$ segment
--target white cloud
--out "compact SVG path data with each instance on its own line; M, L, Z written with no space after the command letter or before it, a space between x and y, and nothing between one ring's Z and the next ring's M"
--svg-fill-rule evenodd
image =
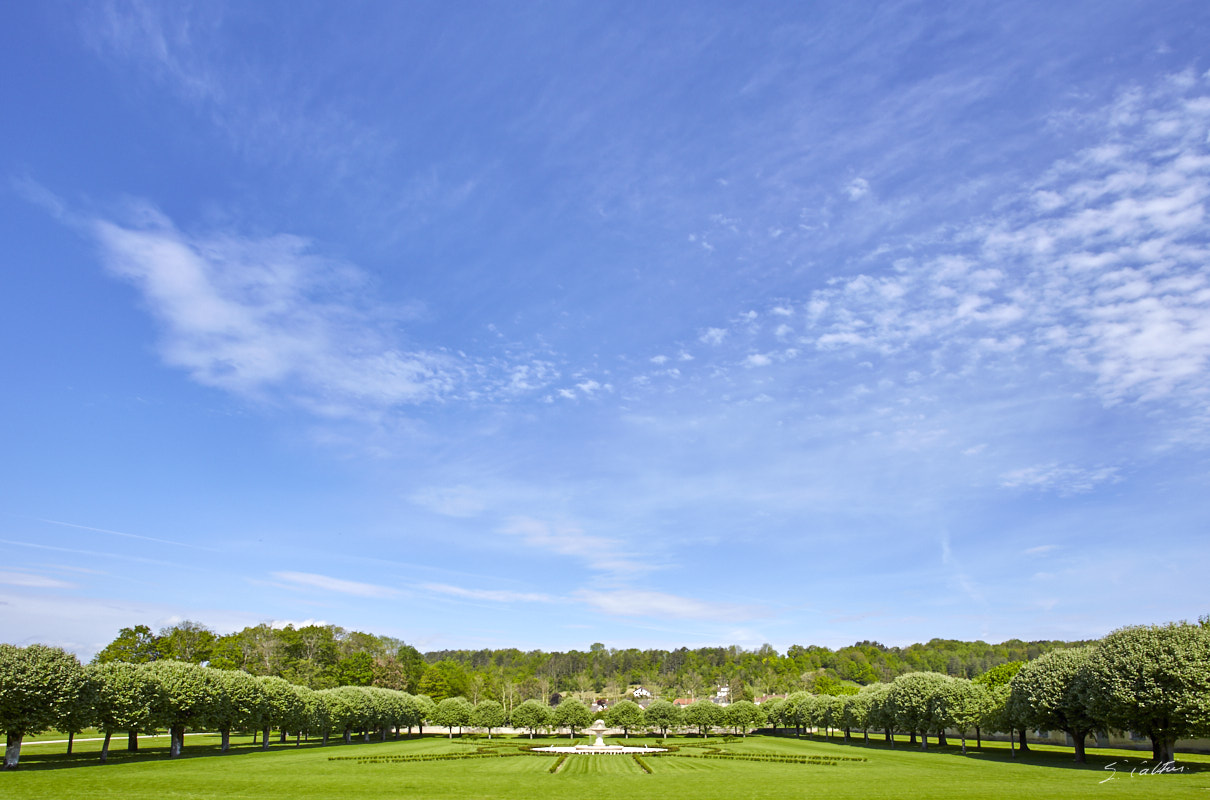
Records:
M698 339L705 344L717 345L721 344L727 334L727 329L712 327L706 330Z
M559 555L570 556L584 561L589 569L615 576L628 576L648 572L656 568L650 561L637 559L631 556L625 544L619 540L586 534L579 526L567 524L557 525L530 517L515 517L501 531L506 534L517 537L529 546Z
M1097 467L1089 468L1051 463L1028 467L1008 472L1001 476L1001 487L1029 489L1066 495L1089 493L1100 484L1119 482L1118 467Z
M444 584L429 584L421 584L420 588L436 593L467 599L501 603L528 602L547 603L555 600L548 595L537 593L528 593L503 590L492 590L470 589Z
M575 593L576 597L596 609L610 615L648 618L654 620L663 618L734 622L749 620L762 615L761 610L753 607L724 603L711 602L660 592L624 588L610 591L594 590L580 590Z
M771 357L765 354L758 354L760 353L747 356L743 364L748 367L760 367L767 366L773 363L773 361Z
M893 272L837 280L813 294L807 305L811 340L820 350L863 349L889 355L908 351L961 353L967 363L1029 351L1045 354L1091 376L1105 403L1174 397L1203 405L1210 394L1210 250L1206 235L1210 189L1210 150L1204 132L1210 125L1210 86L1176 82L1149 95L1128 94L1105 122L1107 145L1092 147L1054 165L1037 184L1024 190L1001 218L973 224L927 249L917 248L894 264Z
M862 178L856 178L845 187L845 192L849 199L853 201L859 200L869 192L870 187L868 181Z
M126 228L101 219L92 224L110 271L140 289L148 308L164 325L160 352L168 364L184 369L200 383L255 397L279 392L321 413L344 416L397 405L434 399L450 392L460 378L455 360L444 354L401 348L386 331L395 322L359 301L366 278L357 270L313 254L307 241L291 235L252 240L231 235L196 237L183 234L153 209L143 209L143 224Z
M292 584L294 588L313 588L325 591L364 597L383 598L395 597L401 594L398 590L388 587L365 583L345 580L319 574L283 571L271 573L273 577L288 584Z
M75 584L44 576L35 573L0 571L0 584L19 586L30 588L74 588Z
M1046 544L1028 548L1022 552L1027 555L1039 555L1047 553L1057 549L1058 546L1053 544Z

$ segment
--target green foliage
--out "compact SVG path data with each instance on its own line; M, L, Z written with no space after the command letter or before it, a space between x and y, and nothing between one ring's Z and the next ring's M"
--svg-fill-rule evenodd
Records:
M716 705L706 700L698 700L685 707L683 713L683 717L685 724L696 727L702 736L706 735L709 729L720 723L721 709Z
M433 724L451 729L450 733L452 737L452 728L456 727L460 728L471 724L472 710L471 704L464 697L453 697L442 700L437 704L435 712L430 719Z
M1104 726L1104 722L1094 715L1089 703L1089 694L1094 687L1091 664L1095 648L1089 647L1050 652L1024 665L1010 683L1010 705L1020 710L1020 720L1023 725L1046 730L1059 729L1071 735L1076 744L1075 757L1076 762L1084 762L1084 739L1091 732Z
M176 625L162 629L155 641L155 648L159 653L159 658L170 658L192 663L202 663L209 660L217 638L214 632L200 623L186 620Z
M1185 623L1171 623L1166 625L1128 627L1114 631L1101 640L1088 663L1091 679L1088 695L1093 716L1117 728L1145 733L1152 741L1155 760L1172 761L1174 742L1179 738L1210 734L1210 629Z
M683 724L683 715L680 708L666 700L655 700L646 707L644 714L646 724L660 728L661 736L667 736L668 730L677 728Z
M27 734L36 734L53 726L66 717L87 714L80 706L89 702L90 682L76 657L58 648L35 644L23 648L0 643L0 730L8 736L4 765L5 770L17 768L22 739Z
M118 636L94 657L93 663L107 663L119 661L131 663L148 663L159 659L161 654L157 638L148 625L137 625L120 629Z
M501 704L493 700L483 700L475 705L471 716L473 726L487 729L490 738L492 729L504 726L507 721L507 713Z
M189 727L207 727L223 716L226 697L218 671L192 664L173 660L161 660L149 664L147 668L158 689L157 715L159 724L169 727L172 735L172 756L179 756L182 748L184 732Z
M1025 662L1021 661L1012 661L997 666L974 678L975 682L992 688L1007 687Z
M568 728L573 738L576 730L588 727L592 724L592 713L585 704L573 697L562 701L554 710L552 717L552 721L555 726Z
M373 684L375 673L375 661L369 653L363 652L357 652L339 659L330 669L330 674L339 686L369 686Z
M605 720L611 727L621 727L627 737L631 729L639 728L643 723L645 717L644 710L638 704L628 700L622 700L607 709Z
M514 708L509 716L512 726L528 730L531 738L540 730L551 724L552 716L550 708L544 704L533 700L527 700Z
M899 676L892 682L887 701L894 710L895 724L898 729L918 732L926 736L929 732L942 729L942 720L939 716L937 707L933 701L934 695L945 690L947 684L951 679L945 675L928 672L920 672Z
M722 710L721 720L723 724L730 728L735 732L746 736L749 730L762 726L766 720L766 715L763 710L752 702L747 700L741 700L730 704Z

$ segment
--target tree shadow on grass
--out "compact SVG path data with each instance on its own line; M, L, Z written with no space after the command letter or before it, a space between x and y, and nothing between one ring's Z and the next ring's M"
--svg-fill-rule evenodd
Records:
M200 758L231 758L276 752L298 752L317 749L350 752L355 748L406 741L404 736L397 740L389 737L384 743L375 737L366 743L356 736L348 746L339 738L330 738L326 746L318 739L304 740L297 744L292 740L285 743L271 742L267 749L263 749L261 743L233 742L226 753L222 752L220 744L207 742L191 744L188 739L178 758L171 758L168 744L152 744L141 740L138 751L127 751L123 737L120 748L111 748L106 764L100 764L99 749L80 750L69 755L64 752L30 752L23 746L18 767L18 771L33 771L93 767L106 767L128 764L156 762L175 762Z

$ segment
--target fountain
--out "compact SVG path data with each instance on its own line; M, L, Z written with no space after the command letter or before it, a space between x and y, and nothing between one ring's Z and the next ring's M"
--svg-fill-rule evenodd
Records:
M609 754L652 753L662 752L667 748L647 747L649 746L637 747L605 744L603 736L606 730L606 725L603 720L597 719L587 732L595 735L595 741L592 745L583 744L571 746L553 746L532 748L536 752L543 752L577 754Z

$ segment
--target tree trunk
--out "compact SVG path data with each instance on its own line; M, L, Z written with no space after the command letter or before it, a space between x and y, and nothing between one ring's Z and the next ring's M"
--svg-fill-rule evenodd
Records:
M1022 754L1031 752L1026 739L1026 729L1020 729L1019 732L1020 737L1019 744L1019 749Z
M844 738L843 740L846 745L850 743L851 732L849 727L844 727Z
M963 731L962 742L962 754L965 755L967 754L966 739L965 734Z
M1015 736L1010 728L1009 740L1010 744L1010 754L1011 758L1016 759L1017 755L1015 744Z
M112 732L106 730L100 756L100 763L104 764L107 760Z
M387 728L384 727L381 731L380 740L381 742L385 742L387 739Z
M266 726L263 730L262 743L261 750L268 750L270 741L270 737L271 729Z
M301 747L302 730L296 732L296 747Z
M221 730L221 752L226 754L229 750L230 740L230 729L226 729Z
M1153 759L1157 762L1157 766L1167 764L1175 761L1175 745L1176 741L1175 737L1161 737L1151 736L1153 747Z
M981 749L981 731L979 726L975 726L976 735L977 743L976 742L977 749Z
M138 733L135 729L128 731L128 738L127 751L133 752L138 750Z
M944 730L942 730L938 733L937 742L938 746L948 746L948 741Z
M869 733L868 729L863 729L863 741L864 745L869 746Z
M24 734L9 732L7 736L3 770L13 770L17 768L21 746Z
M284 726L280 733L280 737L279 742L283 744L287 742L287 732Z
M1074 763L1086 763L1085 741L1086 732L1080 731L1071 732L1067 732L1072 736L1074 749Z
M914 745L918 744L917 739L916 731L912 730L909 734L909 740L908 745Z
M920 748L922 750L927 750L928 746L928 735L927 731L921 731Z
M351 742L351 729L345 729L343 734L344 744L349 745Z
M324 730L322 734L322 739L321 746L327 746L328 742L329 732L330 731Z
M894 745L894 739L893 732L889 729L885 729L885 738L891 749L893 749Z
M170 758L176 758L180 756L183 746L183 739L184 727L180 725L174 725L169 728L170 740Z

